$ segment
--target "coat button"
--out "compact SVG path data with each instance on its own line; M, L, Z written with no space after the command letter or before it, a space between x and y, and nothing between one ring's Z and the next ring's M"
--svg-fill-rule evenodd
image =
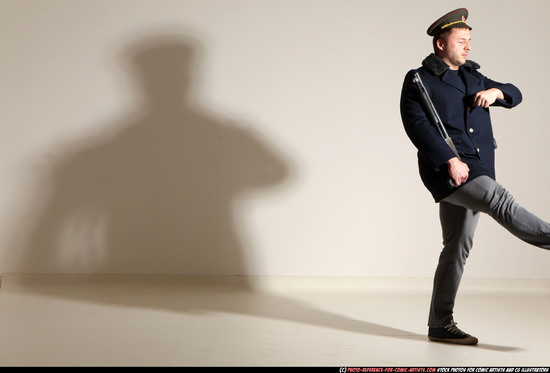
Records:
M471 127L469 130L470 133L473 133L474 131L473 127L472 129Z

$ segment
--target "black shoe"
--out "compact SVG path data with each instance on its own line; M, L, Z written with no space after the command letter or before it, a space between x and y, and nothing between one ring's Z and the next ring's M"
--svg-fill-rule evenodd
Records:
M431 341L451 343L457 344L468 345L475 345L478 343L478 339L462 331L455 325L457 325L454 321L444 327L435 328L429 327L428 337Z

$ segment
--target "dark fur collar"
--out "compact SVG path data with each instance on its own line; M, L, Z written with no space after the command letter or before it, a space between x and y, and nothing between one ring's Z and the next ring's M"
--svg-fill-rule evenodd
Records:
M444 73L449 67L440 57L433 53L432 53L423 60L422 65L428 70L436 75L440 75ZM472 70L479 69L480 65L475 62L471 60L467 60L463 66L471 71Z

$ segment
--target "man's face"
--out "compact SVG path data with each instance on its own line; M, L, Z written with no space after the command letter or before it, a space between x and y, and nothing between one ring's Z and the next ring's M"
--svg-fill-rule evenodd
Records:
M446 43L441 39L436 42L439 50L439 55L445 63L446 62L452 70L455 70L465 63L471 48L470 41L471 41L470 30L466 28L453 28Z

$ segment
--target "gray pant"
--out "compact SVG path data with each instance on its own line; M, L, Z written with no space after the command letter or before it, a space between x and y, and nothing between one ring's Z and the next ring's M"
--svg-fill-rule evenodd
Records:
M473 244L473 237L479 218L479 212L488 214L500 224L514 235L527 243L546 249L550 249L550 224L540 219L517 204L511 194L494 180L486 176L481 176L471 181L440 202L440 218L443 236L443 247L434 278L434 283L428 325L432 327L443 327L453 320L453 310L456 296L464 269L465 263Z

